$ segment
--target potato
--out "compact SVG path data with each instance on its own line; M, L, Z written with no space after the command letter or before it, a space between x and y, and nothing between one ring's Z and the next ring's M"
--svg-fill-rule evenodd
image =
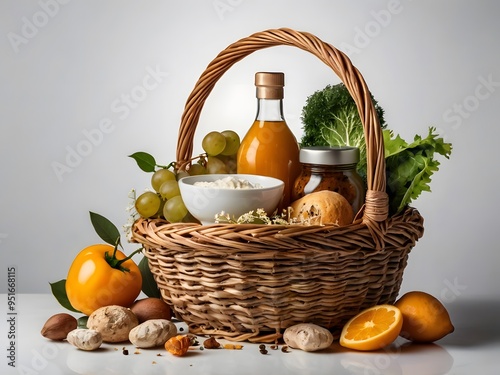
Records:
M101 334L97 331L89 329L74 329L68 333L67 337L67 341L74 346L81 350L90 351L98 349L102 343L102 338Z
M87 323L87 328L99 331L104 342L112 343L126 341L128 340L130 331L138 325L138 319L132 312L130 309L120 306L114 305L102 307L94 311L89 317Z
M333 343L333 335L327 329L311 323L301 323L287 328L284 333L283 338L286 344L290 347L310 352L317 351L327 348Z
M137 347L140 348L150 348L164 345L167 340L177 334L177 328L173 323L165 319L150 319L133 328L129 334L129 341Z

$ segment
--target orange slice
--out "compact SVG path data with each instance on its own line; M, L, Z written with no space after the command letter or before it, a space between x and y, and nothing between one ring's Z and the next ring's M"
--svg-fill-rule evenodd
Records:
M365 351L376 350L384 347L390 344L399 336L403 322L402 313L397 307L390 305L377 305L361 312L347 322L342 331L339 344L347 348Z

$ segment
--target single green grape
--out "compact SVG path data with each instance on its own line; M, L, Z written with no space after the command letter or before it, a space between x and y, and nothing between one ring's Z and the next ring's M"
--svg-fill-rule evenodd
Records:
M183 170L179 170L176 175L176 179L177 181L184 177L190 176L189 175L189 173L187 171Z
M217 158L221 160L225 165L226 173L236 174L237 172L237 156L236 154L232 155L222 155L222 154L217 156Z
M159 191L160 194L163 199L170 199L175 196L180 195L179 184L178 186L178 181L174 180L170 180L163 183L160 188Z
M167 169L163 168L154 172L151 178L151 184L153 188L156 192L159 192L160 187L165 181L174 180L176 179L175 173Z
M226 141L226 145L224 149L221 153L223 155L235 155L237 152L239 148L240 144L240 139L239 135L235 132L231 130L226 130L220 133L225 137Z
M166 201L164 207L163 214L166 220L172 223L181 222L184 217L189 213L180 195L177 195Z
M226 146L226 137L221 133L216 131L212 131L205 135L202 141L202 148L208 155L215 156L219 154L223 151Z
M207 165L206 169L209 174L223 174L227 173L226 165L225 164L222 160L215 156L209 156L207 159Z
M161 203L161 199L156 193L152 192L144 192L136 199L135 206L137 212L144 218L148 218L154 216L158 211L160 207Z
M159 208L153 217L154 218L159 218L163 216L163 210L166 200L162 199L160 199L160 204Z
M196 164L192 164L189 170L189 175L192 176L198 175L202 175L207 173L206 168L202 165L198 163L194 163Z

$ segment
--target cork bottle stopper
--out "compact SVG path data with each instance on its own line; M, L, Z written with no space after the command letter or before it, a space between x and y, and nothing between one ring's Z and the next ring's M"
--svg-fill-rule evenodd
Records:
M278 72L259 72L255 74L256 96L260 99L283 99L284 95L284 73Z

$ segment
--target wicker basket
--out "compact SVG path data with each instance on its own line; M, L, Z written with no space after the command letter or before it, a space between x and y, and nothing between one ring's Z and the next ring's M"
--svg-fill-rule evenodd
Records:
M300 322L312 322L328 328L338 337L339 331L348 319L363 309L377 304L394 302L398 294L409 252L423 233L423 220L418 211L410 207L396 216L388 217L388 199L385 191L386 183L383 139L379 122L364 79L345 54L311 34L287 29L274 29L256 33L231 44L212 61L200 77L187 101L181 122L177 150L177 162L185 165L192 156L194 134L204 102L220 77L235 63L256 50L279 45L293 46L313 54L330 67L344 83L356 102L364 128L367 147L367 191L364 207L353 224L346 226L305 226L251 225L178 223L173 225L161 219L139 220L133 226L133 239L143 245L153 274L162 294L162 298L172 306L176 317L187 323L191 332L202 335L213 335L231 340L259 342L275 342L281 337L285 328Z

